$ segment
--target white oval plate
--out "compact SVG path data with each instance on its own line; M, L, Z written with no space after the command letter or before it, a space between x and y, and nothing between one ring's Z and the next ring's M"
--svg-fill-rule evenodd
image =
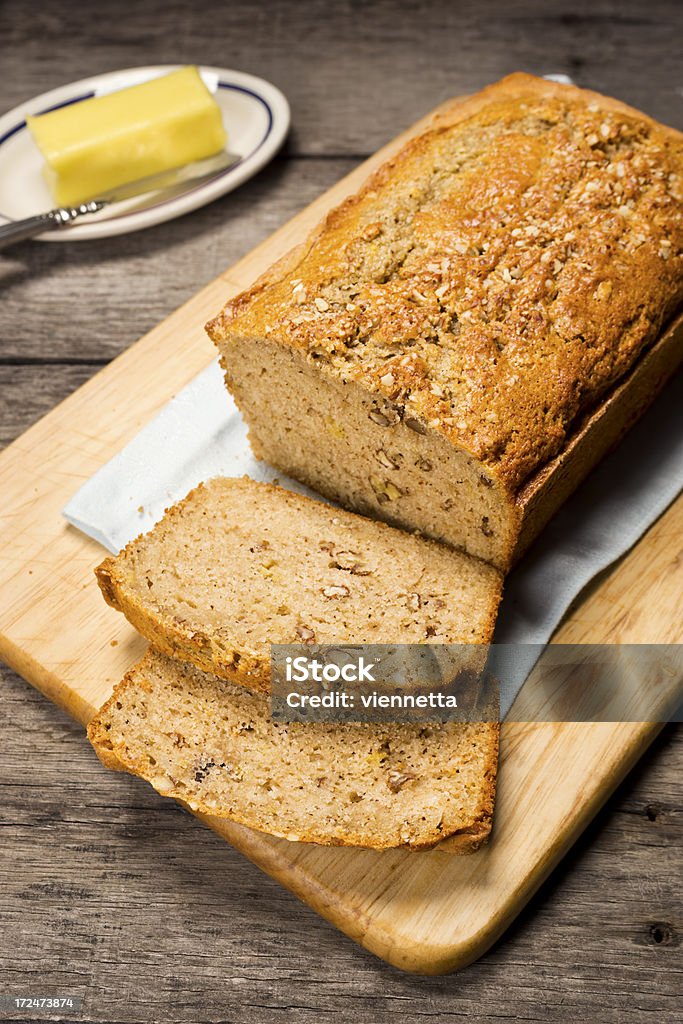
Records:
M241 72L200 65L199 72L219 103L228 137L227 149L239 156L239 161L200 186L189 184L187 191L170 199L145 197L143 210L140 197L111 206L77 225L38 236L41 241L68 241L94 239L136 231L182 215L206 204L237 187L261 169L275 154L287 134L290 120L289 104L281 91L263 79ZM55 204L42 175L43 159L26 127L25 115L40 113L145 81L176 69L179 64L128 69L87 78L45 93L16 108L0 118L0 224L50 210Z

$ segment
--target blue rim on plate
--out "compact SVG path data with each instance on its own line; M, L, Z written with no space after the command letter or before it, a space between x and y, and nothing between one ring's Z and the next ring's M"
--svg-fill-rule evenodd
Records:
M113 206L103 214L87 218L63 231L46 232L35 240L42 242L75 242L100 239L145 229L192 212L237 188L262 169L275 155L286 136L290 123L290 109L286 98L275 85L260 77L234 69L197 65L199 72L214 93L230 135L230 147L240 158L231 166L213 172L208 180L184 183L185 192L175 189L164 197L150 192L143 203L122 203L121 207ZM0 116L0 208L9 211L0 215L0 222L8 222L45 211L53 204L39 173L40 161L37 149L32 145L26 123L28 115L57 109L174 71L185 65L167 64L123 69L107 72L67 84L44 93Z
M250 96L261 104L265 109L268 120L266 129L261 139L248 155L251 157L261 149L272 131L274 118L272 108L266 100L256 92L246 87L218 80L217 88L239 92ZM182 193L184 197L197 191L235 171L244 161L245 157L241 156L237 161L202 183ZM81 95L47 107L39 112L37 116L70 106L91 98L95 97L96 91L92 90ZM23 119L0 136L0 147L20 132L27 129L27 121ZM175 201L175 198L170 200L162 200L158 203L152 204L148 209L155 210ZM106 220L118 220L131 214L124 212ZM14 218L0 211L0 216L8 222L13 222Z

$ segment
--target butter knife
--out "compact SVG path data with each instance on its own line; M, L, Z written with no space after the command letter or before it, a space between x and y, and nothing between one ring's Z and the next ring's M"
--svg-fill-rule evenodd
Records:
M153 205L208 182L221 173L239 162L242 157L227 151L222 151L216 156L126 184L112 191L75 206L59 207L44 213L0 225L0 250L15 243L32 238L47 231L67 229L70 225L84 217L98 212L108 206L154 192Z

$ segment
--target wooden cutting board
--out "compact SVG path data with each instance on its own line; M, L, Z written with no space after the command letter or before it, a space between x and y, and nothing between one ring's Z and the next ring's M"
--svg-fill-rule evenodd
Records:
M92 571L103 555L101 547L64 523L60 510L85 480L122 447L181 388L215 356L202 325L227 300L301 239L326 211L355 189L369 172L429 121L425 119L353 172L112 363L0 454L0 655L27 680L85 724L145 646L124 619L102 602ZM467 858L436 851L418 854L319 848L275 839L205 815L202 820L343 931L385 960L405 970L434 974L462 968L483 953L504 930L658 732L659 724L597 724L513 723L503 725L499 788L494 835L489 847ZM674 643L683 641L683 499L669 509L631 553L587 594L554 638L560 642Z

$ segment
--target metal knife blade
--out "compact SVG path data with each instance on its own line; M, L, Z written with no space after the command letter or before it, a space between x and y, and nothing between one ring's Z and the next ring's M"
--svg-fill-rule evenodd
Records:
M18 242L30 239L47 231L67 229L69 225L90 214L96 213L108 206L140 197L141 201L125 209L121 215L133 213L180 195L213 179L223 171L239 163L242 157L224 150L214 156L173 170L134 181L73 207L60 207L47 212L22 219L0 224L0 250Z
M92 198L107 205L125 201L152 192L167 190L172 193L200 185L223 171L237 164L242 158L238 155L222 149L221 152L204 160L184 165L182 167L133 181L104 194L98 195Z

